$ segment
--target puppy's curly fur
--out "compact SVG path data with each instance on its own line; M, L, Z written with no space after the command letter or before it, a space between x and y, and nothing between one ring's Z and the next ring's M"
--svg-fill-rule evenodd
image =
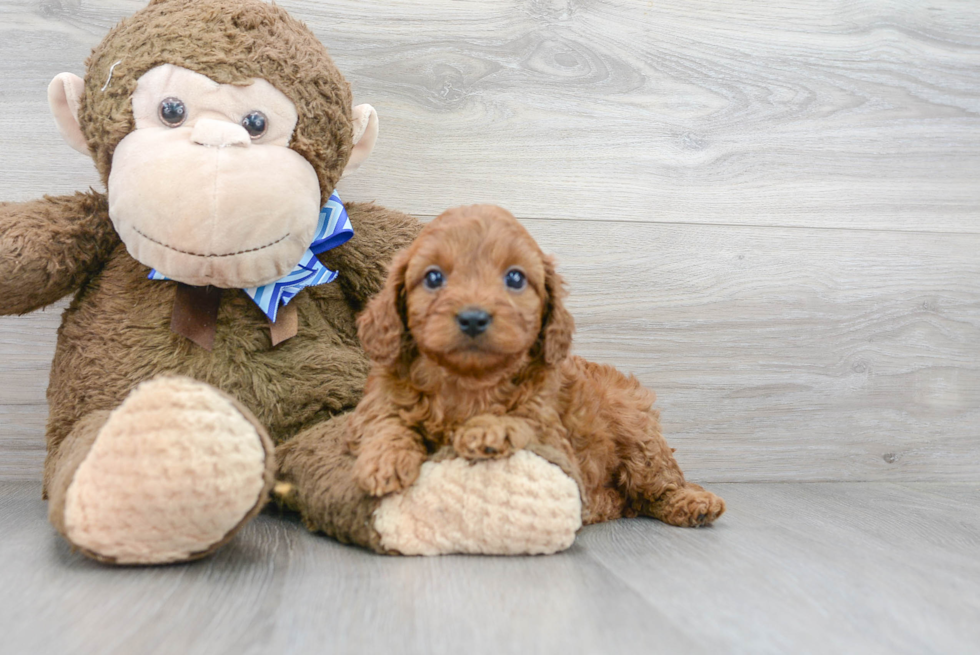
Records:
M708 525L726 510L722 499L686 480L660 432L658 412L651 408L656 395L609 366L595 364L568 354L575 324L563 303L564 289L553 262L512 215L499 207L478 205L448 210L424 228L418 239L394 259L385 288L372 300L358 321L360 339L374 363L364 396L348 423L349 446L358 455L353 473L359 485L375 497L402 490L414 482L425 459L446 446L468 460L505 457L535 441L558 448L577 463L585 494L585 522L597 522L625 516L649 515L676 526Z

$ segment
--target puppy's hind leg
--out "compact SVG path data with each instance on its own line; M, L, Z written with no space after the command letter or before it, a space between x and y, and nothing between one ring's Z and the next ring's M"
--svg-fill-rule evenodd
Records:
M617 518L616 510L603 513L603 506L609 506L611 488L622 494L622 516L649 515L676 526L698 526L710 524L724 512L725 504L720 498L696 485L687 482L660 430L659 413L652 408L656 394L642 386L635 377L624 375L611 366L592 363L577 357L570 357L563 365L563 399L566 409L563 419L570 430L586 484L593 498L593 521Z
M724 500L694 483L686 483L683 487L663 495L652 506L649 514L669 524L682 527L700 527L709 525L722 515L726 509Z
M620 445L623 456L619 473L619 480L629 507L626 514L639 514L651 516L671 525L686 527L696 527L709 525L725 511L725 503L721 498L697 485L686 481L682 472L660 431L658 411L650 409L645 420L638 416L634 424L642 427L641 431L628 436Z

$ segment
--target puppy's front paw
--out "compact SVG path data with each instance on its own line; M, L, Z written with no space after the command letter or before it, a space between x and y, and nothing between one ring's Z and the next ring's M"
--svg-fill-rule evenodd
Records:
M487 415L480 415L470 419L453 433L453 447L457 454L468 459L475 460L507 457L515 451L526 447L534 435L533 428L526 420L514 417Z
M355 463L353 473L355 480L359 486L372 496L381 496L403 490L412 484L418 477L425 455L423 451L393 446L389 443L363 447Z

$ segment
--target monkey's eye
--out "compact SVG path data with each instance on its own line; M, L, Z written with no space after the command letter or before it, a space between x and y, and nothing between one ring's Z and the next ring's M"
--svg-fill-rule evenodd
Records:
M249 134L252 139L256 139L262 136L267 131L267 118L261 111L252 111L243 118L241 123L244 128Z
M184 104L179 98L170 97L161 102L159 110L159 116L162 122L170 127L177 127L185 121L187 112Z
M516 268L512 268L507 271L504 277L505 284L510 289L518 291L523 290L526 286L527 282L525 274L520 270Z
M433 267L424 274L423 283L426 288L430 290L435 290L442 286L445 282L445 278L443 273L438 267Z

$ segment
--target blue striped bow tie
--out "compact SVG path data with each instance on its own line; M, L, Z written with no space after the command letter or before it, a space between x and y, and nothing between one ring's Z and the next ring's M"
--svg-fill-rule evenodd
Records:
M354 234L349 218L340 197L334 191L320 213L317 228L312 242L295 268L283 278L262 286L243 289L271 321L275 322L279 308L286 305L305 287L329 283L337 277L338 273L327 268L319 261L316 255L346 243ZM148 277L152 280L169 280L153 268Z

